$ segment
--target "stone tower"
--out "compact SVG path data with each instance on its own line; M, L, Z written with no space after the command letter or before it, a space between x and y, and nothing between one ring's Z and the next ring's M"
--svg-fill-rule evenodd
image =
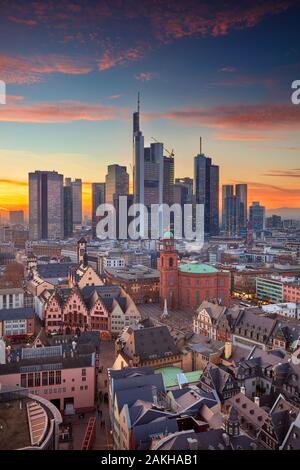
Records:
M160 304L162 308L166 302L170 310L178 308L179 299L178 276L178 257L177 252L175 248L175 244L173 234L170 232L166 232L160 247L160 257L159 261L160 281Z
M87 259L87 243L86 241L83 237L78 241L77 246L77 261L79 265L86 265Z

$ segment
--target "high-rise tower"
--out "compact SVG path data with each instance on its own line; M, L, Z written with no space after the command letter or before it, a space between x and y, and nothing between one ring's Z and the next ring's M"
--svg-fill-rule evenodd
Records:
M31 240L63 238L64 234L64 208L63 185L63 176L54 171L36 171L33 173L29 173L29 235Z
M217 235L219 231L219 167L212 164L212 158L206 157L202 151L201 138L200 140L200 153L194 157L194 188L195 204L204 204L204 230L206 235Z
M138 93L138 104L137 111L133 113L133 181L134 199L135 203L139 203L144 204L144 138L142 133L140 130L140 98Z

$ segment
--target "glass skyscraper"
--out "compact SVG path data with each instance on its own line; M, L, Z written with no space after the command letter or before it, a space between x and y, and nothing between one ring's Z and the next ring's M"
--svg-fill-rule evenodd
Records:
M64 232L64 208L63 185L63 175L59 174L55 171L51 172L45 171L36 171L33 173L29 173L29 236L31 240L63 238Z
M194 188L195 204L204 204L204 229L206 235L217 235L219 232L219 166L212 164L212 159L205 156L204 154L200 153L194 159Z
M97 207L100 205L105 203L105 183L92 183L92 234L93 238L96 238L96 229L99 218L96 214Z

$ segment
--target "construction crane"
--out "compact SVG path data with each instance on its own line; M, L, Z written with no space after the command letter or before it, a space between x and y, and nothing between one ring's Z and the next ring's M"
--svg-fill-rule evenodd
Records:
M168 153L170 157L174 157L175 156L174 149L171 150L173 151L169 151L163 144L163 149ZM156 139L157 138L152 137L150 138L157 143L162 143L160 142Z

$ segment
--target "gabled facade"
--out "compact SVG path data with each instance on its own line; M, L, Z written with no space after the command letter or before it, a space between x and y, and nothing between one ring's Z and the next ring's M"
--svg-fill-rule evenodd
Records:
M79 334L85 331L99 331L102 339L108 339L121 333L125 326L131 326L140 320L140 314L131 298L119 286L90 286L80 289L76 287L44 293L39 300L40 305L40 309L43 313L42 317L45 323L45 329L46 333L58 334Z

